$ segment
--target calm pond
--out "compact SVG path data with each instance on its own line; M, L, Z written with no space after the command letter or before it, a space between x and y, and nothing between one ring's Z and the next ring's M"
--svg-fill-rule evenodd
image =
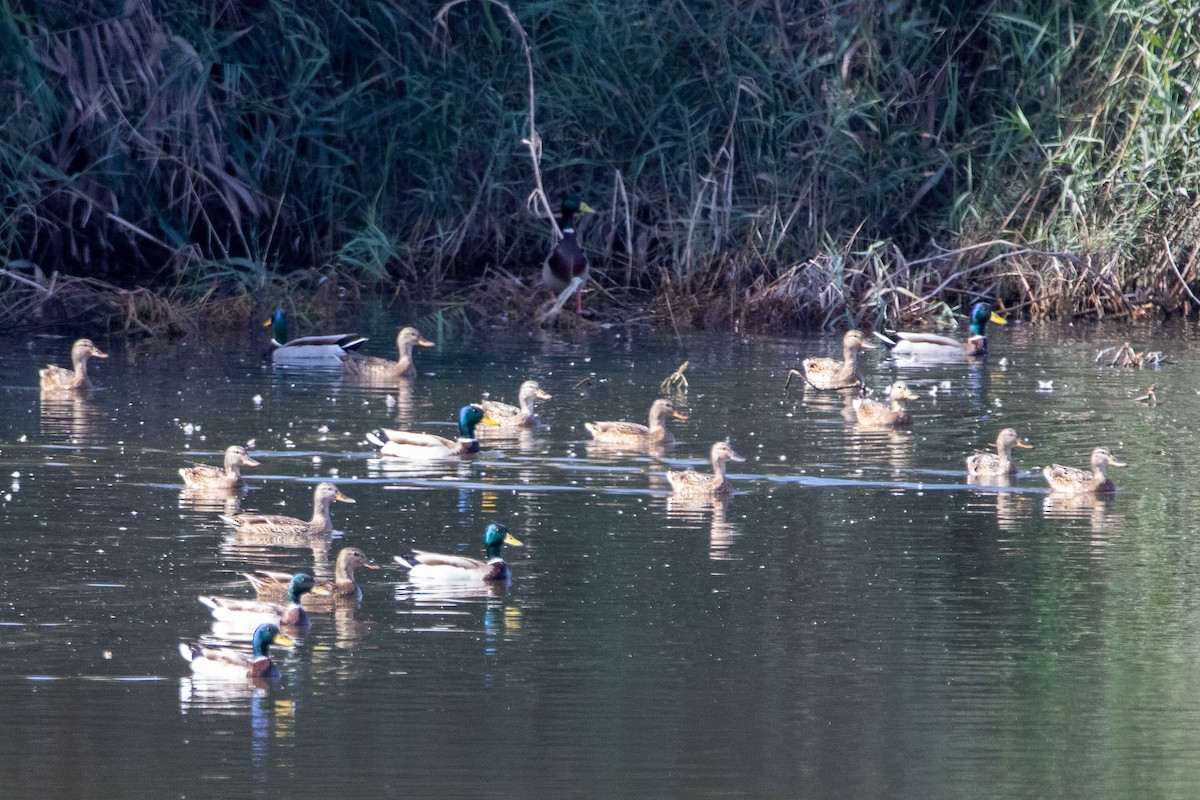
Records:
M0 377L0 677L6 743L0 750L0 795L17 798L321 797L538 798L899 798L1194 797L1200 778L1200 489L1193 475L1200 447L1200 350L1193 328L1012 326L993 331L990 364L903 368L877 350L863 356L864 373L877 391L901 376L917 391L910 432L863 431L845 418L843 399L783 385L802 356L840 353L839 334L786 338L694 334L679 341L614 331L569 341L480 334L417 352L418 379L397 389L262 363L262 342L97 340L112 357L92 365L96 389L87 399L42 402L36 368L69 360L70 339L5 340ZM353 544L384 566L359 572L362 601L317 614L300 647L273 650L283 678L268 687L193 678L177 644L221 637L198 594L251 595L239 572L263 567L330 574L333 555ZM176 470L194 461L214 463L236 442L258 459L239 509L308 517L314 484L331 479L356 502L331 509L338 535L328 549L240 541L217 516L239 505L183 495ZM478 456L418 466L380 459L364 434L380 426L451 434L456 409L487 391L510 403L527 377L555 396L542 407L543 428L517 437L487 437ZM515 576L506 590L450 593L415 589L392 558L417 548L479 556L487 523L503 522L526 546L505 550ZM584 420L644 419L662 379L688 357L687 421L671 425L680 443L663 455L593 449ZM664 470L705 465L710 444L726 437L748 461L731 465L736 494L727 503L680 503L671 498ZM1067 503L1048 496L1039 467L1054 462L1084 467L1093 446L1106 445L1129 466L1113 470L1115 497ZM1015 454L1020 472L1008 487L968 485L962 461L1011 425L1035 446ZM1095 363L1098 350L1126 341L1174 359L1159 370L1118 369ZM393 327L377 325L367 351L392 356ZM1134 402L1154 382L1159 404Z

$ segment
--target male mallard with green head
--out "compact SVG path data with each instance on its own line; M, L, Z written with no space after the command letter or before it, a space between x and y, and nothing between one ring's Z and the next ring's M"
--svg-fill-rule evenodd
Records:
M966 341L959 341L952 338L924 332L889 332L884 334L876 332L876 336L884 342L895 356L918 361L955 361L970 358L981 358L987 355L988 349L987 324L991 322L1001 325L1007 324L1006 319L995 312L989 303L979 302L971 308L969 335Z
M502 555L504 545L521 546L522 542L511 535L505 526L493 523L488 525L483 534L488 561L462 556L442 554L413 550L415 565L400 556L393 557L397 564L409 569L412 580L423 582L443 582L450 583L473 582L488 583L508 580L512 574Z
M367 440L380 448L380 455L411 460L426 460L460 456L478 452L481 446L475 436L475 429L478 424L493 425L498 424L489 417L480 405L471 404L461 408L458 416L459 436L457 440L451 440L437 435L408 432L385 428L380 428L366 434Z
M183 658L189 662L195 673L230 679L279 678L279 671L269 655L269 649L272 644L290 647L295 642L280 631L277 624L265 623L257 627L252 638L252 654L225 648L208 647L197 644L179 643L179 651Z

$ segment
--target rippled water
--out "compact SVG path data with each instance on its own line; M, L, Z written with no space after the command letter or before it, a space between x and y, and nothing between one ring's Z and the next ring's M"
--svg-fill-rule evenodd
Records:
M900 376L918 389L911 432L865 431L847 420L844 399L783 386L802 355L837 353L838 336L650 338L613 331L570 342L481 335L417 353L420 378L402 387L346 383L335 374L264 366L257 343L97 341L113 357L93 368L97 389L86 399L44 402L36 389L36 367L68 358L69 339L6 340L0 378L0 687L8 736L0 755L0 795L18 797L164 797L411 794L432 797L1191 797L1200 774L1200 608L1193 587L1200 564L1195 480L1200 351L1191 330L1015 327L994 332L992 364L904 368L872 352L863 365L876 390ZM345 545L360 546L386 568L361 574L362 601L320 613L300 648L275 651L284 677L267 688L190 677L177 642L243 635L215 628L197 594L250 594L237 573L254 568L332 570L332 557ZM508 402L531 376L553 394L534 433L487 439L479 456L415 467L378 458L363 435L379 425L451 434L456 408L487 391ZM479 555L484 526L503 521L526 545L506 551L516 577L506 590L436 592L414 588L391 558L416 548ZM587 419L643 419L660 383L686 356L690 420L672 425L680 444L662 455L594 449L581 423ZM337 537L327 548L240 541L217 516L238 509L308 516L313 485L329 478L358 502L332 508ZM1051 461L1081 466L1099 443L1130 464L1114 471L1116 497L1064 503L1047 495L1037 468ZM728 437L748 462L732 465L736 496L720 504L675 501L662 473L704 463L711 442ZM190 461L218 462L225 445L246 442L262 467L246 470L250 489L240 500L187 497L175 472ZM1006 487L967 485L962 459L1013 425L1037 448L1017 453L1020 475ZM1152 372L1095 364L1098 349L1123 342L1170 353L1176 363ZM374 330L368 350L389 355L390 330ZM1154 381L1159 405L1134 402Z

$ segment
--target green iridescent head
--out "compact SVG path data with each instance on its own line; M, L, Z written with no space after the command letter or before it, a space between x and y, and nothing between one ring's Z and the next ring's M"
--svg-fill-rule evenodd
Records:
M995 312L990 304L985 302L979 302L972 307L970 319L970 334L973 336L983 336L987 323L992 322L1002 325L1008 324L1006 319Z
M569 193L563 198L561 206L561 214L562 226L565 228L570 228L572 224L572 219L575 214L582 213L594 213L594 209L582 200L579 194L575 193Z
M461 407L458 418L460 439L475 439L475 427L481 423L489 425L498 425L496 421L487 416L482 407L476 404Z
M287 315L282 308L277 308L271 317L263 323L263 327L272 327L274 340L282 344L289 342L289 323Z
M489 559L500 558L503 550L504 545L523 546L522 542L511 535L506 527L500 524L492 523L485 528L484 541Z
M282 646L292 646L295 642L290 638L282 633L277 625L270 623L265 623L258 626L254 633L252 641L253 653L256 658L262 658L269 657L269 649L272 644L278 644Z
M292 578L289 584L288 595L290 602L294 604L299 604L303 595L314 590L316 585L313 577L306 573L296 573Z

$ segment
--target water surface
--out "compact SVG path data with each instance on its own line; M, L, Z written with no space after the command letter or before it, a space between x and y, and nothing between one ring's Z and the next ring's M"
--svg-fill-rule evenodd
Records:
M787 371L805 355L838 352L838 335L779 338L696 334L680 341L614 330L575 340L482 334L417 353L419 378L398 387L345 382L335 373L274 368L260 361L261 341L97 342L113 356L93 369L97 389L85 399L43 401L35 385L38 365L66 361L69 339L6 340L0 375L0 681L9 736L0 759L1 784L15 797L163 797L411 794L432 797L1190 797L1200 776L1200 606L1195 599L1199 494L1191 477L1200 408L1199 348L1190 329L1017 327L994 332L991 364L910 368L868 353L863 369L876 390L900 376L918 389L912 431L859 430L839 396L783 390ZM197 594L250 594L237 573L254 568L309 569L328 577L338 548L358 545L386 567L362 577L363 600L319 615L300 648L276 652L284 677L269 689L191 678L176 643L235 635L215 628ZM488 392L510 403L527 377L553 394L536 432L487 439L477 457L417 466L378 458L363 435L379 425L450 434L457 407ZM516 577L507 589L433 592L414 587L390 560L415 548L479 555L484 526L502 521L527 546L507 551ZM595 449L582 425L586 419L644 419L659 383L687 357L689 421L672 425L680 444L655 454ZM337 538L319 547L239 542L217 515L245 509L308 516L313 485L331 479L358 502L333 508ZM1038 469L1051 461L1081 466L1100 443L1125 460L1115 497L1065 503L1046 494ZM712 441L727 438L748 462L732 465L736 496L714 505L671 498L664 470L703 465ZM263 466L246 470L250 489L239 499L190 498L175 471L191 461L216 462L227 444L245 443ZM962 460L1012 425L1036 446L1016 454L1021 472L1007 487L967 485ZM1170 353L1175 363L1151 372L1095 364L1097 350L1125 341ZM391 329L370 330L372 352L390 354ZM1153 381L1160 404L1134 402Z

